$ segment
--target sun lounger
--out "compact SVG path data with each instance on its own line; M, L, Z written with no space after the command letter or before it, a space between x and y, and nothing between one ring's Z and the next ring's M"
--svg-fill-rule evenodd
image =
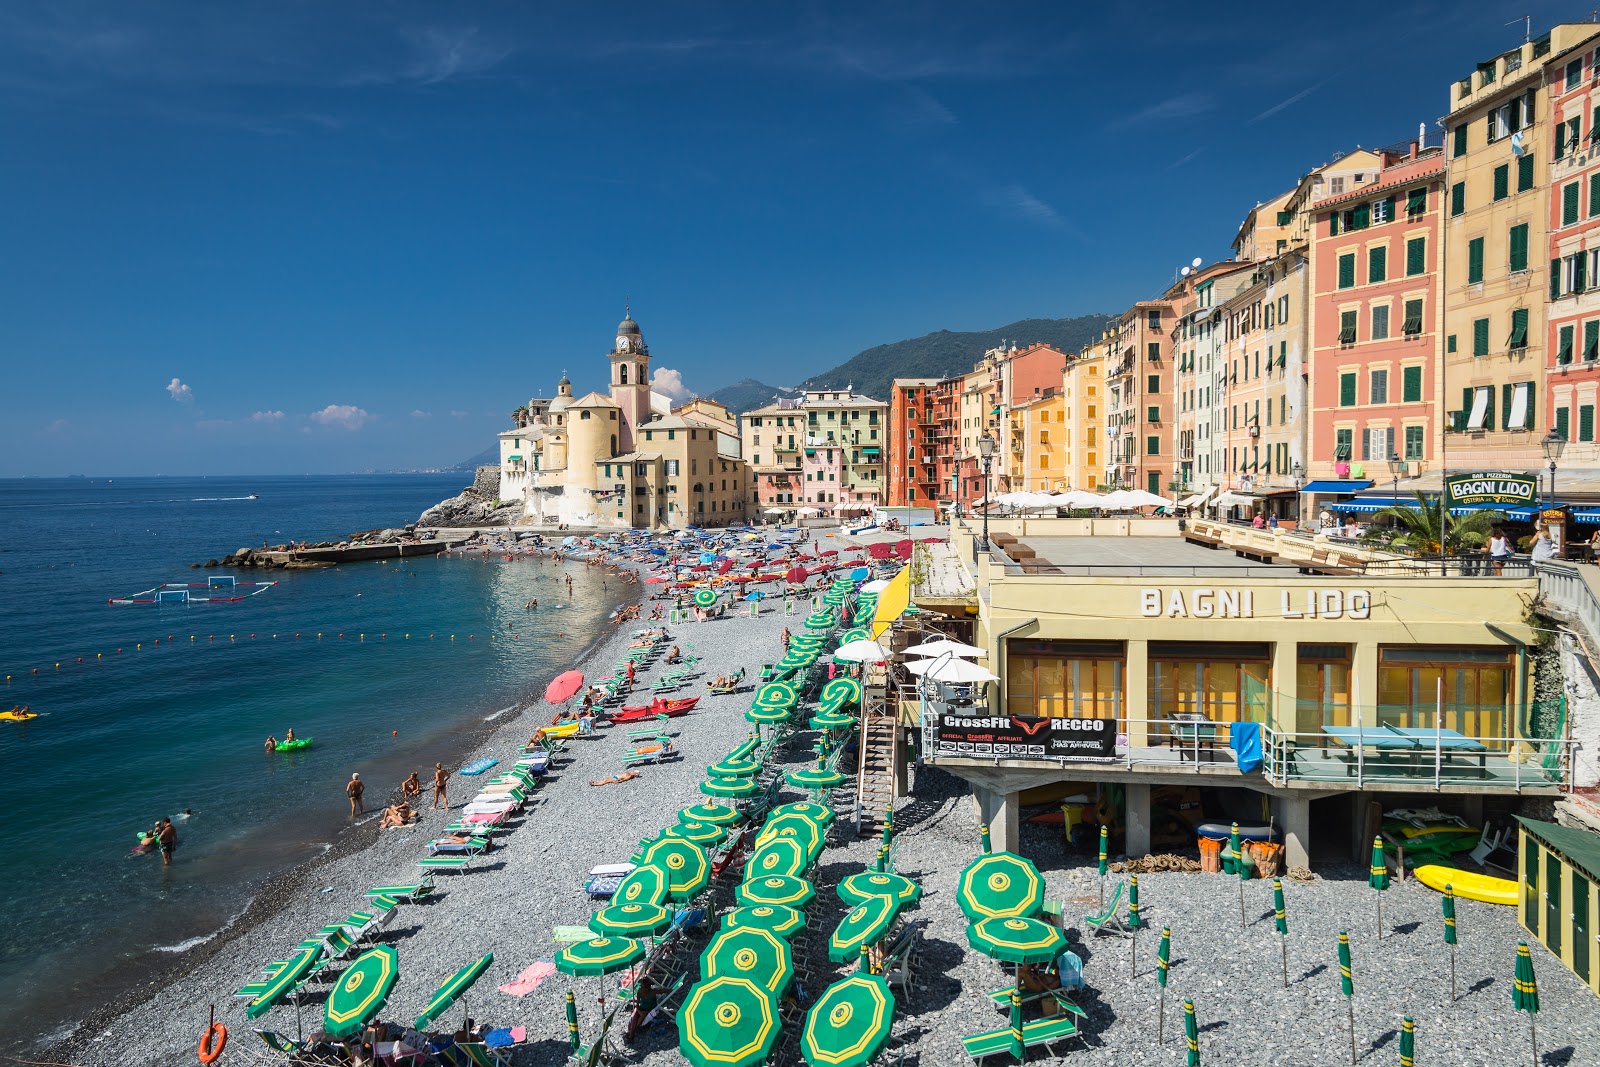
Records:
M368 897L384 896L399 901L417 901L434 891L432 878L425 878L414 884L376 886L365 892Z
M264 1043L275 1052L285 1055L293 1055L306 1047L303 1043L294 1041L281 1036L270 1030L256 1029L252 1032L257 1034Z
M456 1042L444 1051L452 1056L452 1061L460 1067L509 1067L511 1061L508 1054L500 1049L492 1049L480 1042Z
M462 836L441 838L429 842L430 856L445 854L452 855L477 856L482 855L492 850L492 844L487 838Z
M1071 1013L1032 1021L1025 1024L1022 1031L1024 1050L1044 1045L1054 1052L1053 1043L1075 1037L1082 1038L1075 1018ZM1011 1029L1007 1027L967 1037L962 1039L966 1051L977 1062L993 1055L1002 1054L1009 1055L1011 1048Z
M428 871L433 872L438 871L461 872L469 869L472 857L468 856L428 856L417 860L419 866Z
M587 926L555 926L552 931L552 940L557 943L576 943L590 940L597 935Z
M1119 881L1108 903L1099 913L1085 916L1085 921L1092 934L1107 934L1119 937L1133 937L1133 932L1121 916L1121 905L1126 885L1124 881Z

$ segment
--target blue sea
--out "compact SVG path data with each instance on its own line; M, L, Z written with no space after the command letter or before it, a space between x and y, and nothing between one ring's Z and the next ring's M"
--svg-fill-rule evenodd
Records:
M0 895L9 926L0 950L0 1046L25 1048L81 1019L177 952L214 936L241 915L255 892L287 867L326 851L349 826L344 784L355 770L369 781L368 802L382 802L408 771L459 758L467 727L536 694L599 636L625 589L576 564L570 601L558 565L435 556L307 571L192 570L190 565L268 541L337 539L358 530L402 525L463 486L465 475L376 476L0 480L0 708L28 704L43 717L24 724L0 722L0 802L11 841ZM112 605L109 599L225 573L278 585L236 603ZM186 809L173 866L129 854L138 831ZM266 754L262 742L291 728L315 743L303 752Z

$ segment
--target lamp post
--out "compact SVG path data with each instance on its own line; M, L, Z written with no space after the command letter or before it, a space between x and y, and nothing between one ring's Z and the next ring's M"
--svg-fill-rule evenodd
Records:
M1391 452L1388 458L1388 465L1392 478L1392 496L1398 500L1398 478L1405 469L1405 463L1397 453Z
M988 517L992 502L989 481L993 458L997 445L995 438L986 432L979 440L978 445L982 469L985 504L982 531L982 550L986 553L989 549ZM977 563L977 550L975 546L974 562Z
M1549 496L1546 501L1546 511L1554 502L1557 464L1563 452L1567 441L1565 437L1559 430L1551 429L1540 442L1545 457L1548 461L1548 467L1550 474L1550 483Z

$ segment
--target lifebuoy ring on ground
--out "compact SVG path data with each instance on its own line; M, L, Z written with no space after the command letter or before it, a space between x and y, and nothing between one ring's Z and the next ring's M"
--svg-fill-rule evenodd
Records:
M198 1050L198 1056L200 1063L209 1065L220 1057L227 1043L228 1032L225 1024L211 1023L204 1031L200 1040ZM213 1047L213 1038L215 1042Z

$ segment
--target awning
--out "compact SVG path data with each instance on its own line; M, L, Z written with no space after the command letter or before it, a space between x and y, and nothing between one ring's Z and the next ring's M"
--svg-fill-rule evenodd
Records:
M1586 524L1600 524L1600 509L1588 509L1574 512L1572 517L1577 523Z
M880 446L862 446L861 450L863 453L874 454L881 452Z
M1400 498L1399 497L1368 497L1329 505L1329 510L1336 514L1347 513L1373 513L1392 507L1416 507L1415 498Z
M507 457L509 461L519 461L523 459L522 455L518 454L512 454Z
M1193 508L1201 506L1216 492L1217 487L1213 485L1178 502L1177 506L1185 508Z
M1370 488L1374 484L1371 480L1359 479L1314 480L1301 487L1300 493L1353 493Z

